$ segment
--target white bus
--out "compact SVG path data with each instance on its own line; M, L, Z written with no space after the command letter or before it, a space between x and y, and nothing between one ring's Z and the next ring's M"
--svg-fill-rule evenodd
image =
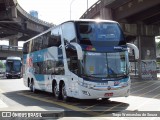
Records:
M130 84L129 67L128 46L135 50L135 56L138 60L138 50L136 46L132 44L126 42L122 31L118 23L114 21L104 20L97 21L95 20L77 20L75 21L69 21L65 22L42 33L30 39L24 43L23 50L23 67L24 75L23 73L24 82L25 86L29 87L31 91L41 90L53 93L54 96L58 99L69 100L70 98L87 99L108 99L111 97L115 97L128 96L130 92Z
M21 78L22 76L22 62L20 57L12 56L11 57L7 57L6 62L5 66L6 64L6 73L5 71L6 78L14 78L12 77Z

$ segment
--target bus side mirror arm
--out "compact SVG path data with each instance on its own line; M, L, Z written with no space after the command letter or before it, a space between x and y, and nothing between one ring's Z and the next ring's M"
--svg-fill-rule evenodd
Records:
M133 45L135 44L127 43L127 47L132 48L134 51L136 61L138 58L139 60L139 48L138 50L137 46Z
M74 42L71 42L70 44L75 47L76 51L77 51L78 59L78 60L82 60L83 58L83 53L82 49L80 45Z

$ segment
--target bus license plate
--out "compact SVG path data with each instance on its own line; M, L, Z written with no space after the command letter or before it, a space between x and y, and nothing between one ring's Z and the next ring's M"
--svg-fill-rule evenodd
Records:
M113 96L113 93L105 93L104 95L105 97L109 97Z

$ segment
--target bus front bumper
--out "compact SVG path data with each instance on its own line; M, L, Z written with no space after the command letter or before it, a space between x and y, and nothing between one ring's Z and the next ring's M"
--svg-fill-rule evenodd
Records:
M6 77L21 77L21 73L6 73Z
M115 86L103 87L95 88L97 87L93 88L88 88L81 86L79 86L81 91L79 91L79 95L78 98L81 99L95 99L104 98L119 97L125 97L129 96L130 92L130 85L126 86Z

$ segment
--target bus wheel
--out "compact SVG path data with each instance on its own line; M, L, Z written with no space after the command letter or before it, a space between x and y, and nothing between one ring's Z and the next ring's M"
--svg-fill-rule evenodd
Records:
M30 91L35 93L36 91L35 87L34 82L35 81L31 80L29 85Z
M56 82L53 86L53 94L56 99L59 99L59 91L57 85L57 84Z
M62 89L62 99L67 102L68 101L72 100L71 99L71 98L67 96L66 87L64 83L63 82Z
M107 101L105 102L109 101L109 98L102 98L102 101Z

